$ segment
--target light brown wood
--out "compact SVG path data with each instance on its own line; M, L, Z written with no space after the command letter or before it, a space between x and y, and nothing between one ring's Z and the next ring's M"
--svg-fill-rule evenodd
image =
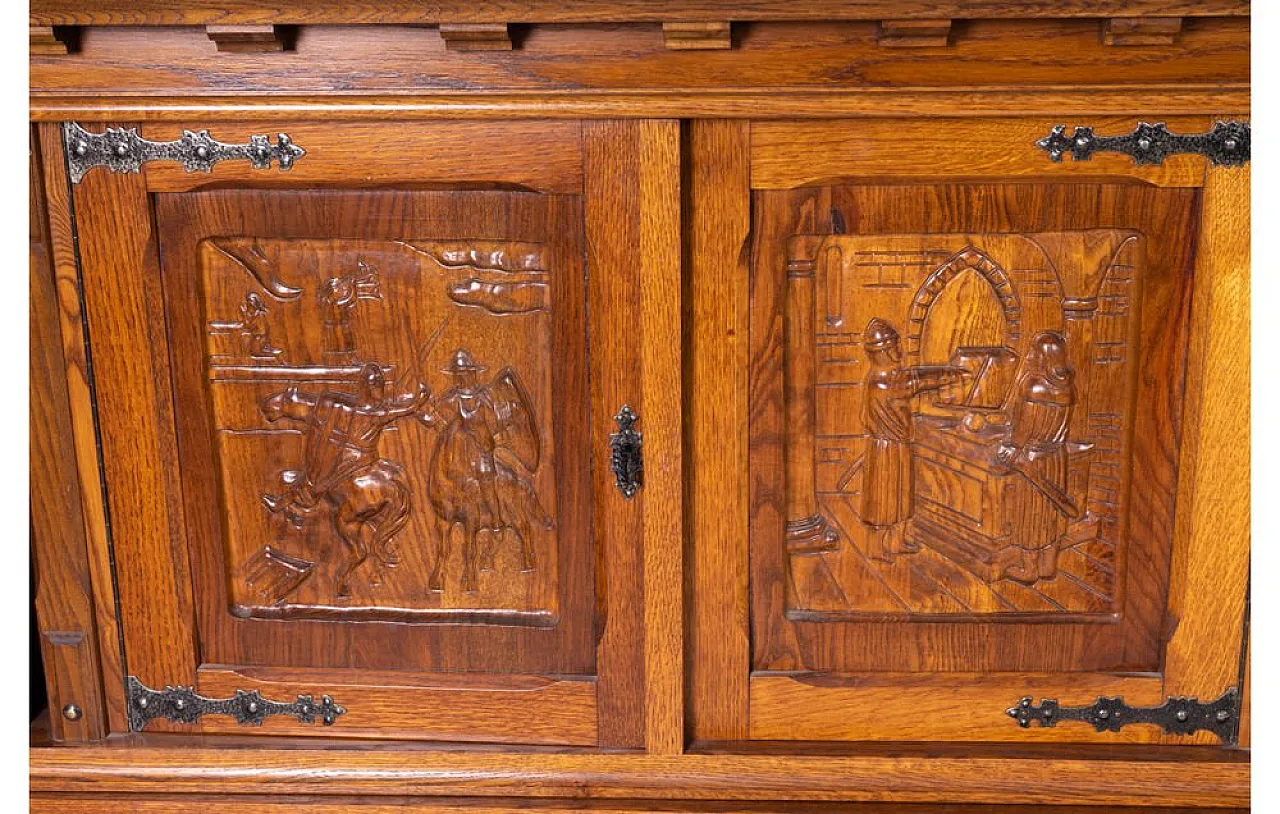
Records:
M1249 482L1250 426L1240 418L1249 412L1250 359L1242 350L1250 335L1250 172L1246 169L1213 168L1207 171L1195 269L1196 283L1191 310L1191 328L1177 510L1169 606L1175 624L1165 654L1166 691L1171 695L1211 697L1238 683L1241 637L1222 633L1242 630L1246 610L1250 541L1250 487Z
M111 732L126 729L123 694L114 690L124 686L121 643L115 585L106 521L106 496L101 477L91 369L87 347L88 337L83 314L83 293L66 167L62 154L61 129L55 125L38 125L51 254L57 296L62 357L75 454L80 506L83 517L97 633L104 703Z
M165 0L146 0L131 3L97 4L90 10L74 0L39 0L31 10L32 24L161 25L287 23L348 24L374 21L387 23L492 22L619 22L720 19L728 12L740 20L823 20L900 18L971 17L1084 17L1141 16L1154 13L1187 16L1248 16L1248 0L1038 0L1011 4L1003 0L948 0L942 3L913 0L826 0L801 4L780 0L758 0L748 3L732 0L683 0L655 5L645 0L579 0L569 3L546 0L532 2L447 0L427 9L408 1L378 4L325 0L300 7L264 6L251 0L192 0L178 7Z
M932 20L895 20L881 20L877 42L882 47L936 48L949 46L952 24L950 19Z
M1249 804L1249 763L1238 760L1244 753L1216 752L1179 760L1142 761L1132 751L1099 757L965 757L933 752L892 755L775 755L691 754L671 756L600 754L510 754L369 750L251 750L84 747L75 749L34 749L31 754L31 791L38 794L96 789L122 794L186 794L255 793L323 795L400 796L581 797L585 787L600 799L683 799L985 803L1223 807Z
M49 55L66 55L69 51L68 42L69 36L64 29L56 29L51 26L40 26L30 25L29 46L30 54Z
M1170 46L1176 44L1182 31L1183 21L1181 17L1144 17L1142 18L1114 18L1104 21L1103 40L1106 45L1117 46Z
M30 344L29 373L31 389L30 438L32 554L34 593L53 738L60 740L93 741L107 734L89 561L60 329L60 312L51 254L43 175L36 132L31 130L29 280Z
M176 443L168 355L156 352L166 346L155 231L143 175L104 173L88 174L74 190L75 219L90 341L93 348L93 378L103 450L102 468L108 484L119 484L107 492L112 544L116 563L130 563L115 571L121 612L120 623L128 655L128 672L152 687L195 682L195 633L183 510L179 499Z
M161 161L148 164L144 170L149 190L155 192L185 192L228 182L250 183L264 187L354 187L397 183L478 189L529 190L552 193L576 193L582 190L582 158L579 126L576 122L542 121L495 123L450 122L409 124L373 122L344 124L341 130L317 121L302 122L279 118L263 126L228 124L211 129L211 136L227 143L246 143L253 134L266 134L274 142L277 132L284 132L306 152L288 172L255 170L247 162L223 161L209 173L187 173L178 162ZM182 136L182 125L157 124L142 127L142 136L156 140L172 140Z
M205 33L215 44L217 51L225 53L266 53L284 51L284 34L279 26L267 24L259 25L205 25Z
M701 740L733 740L746 738L749 649L747 618L748 563L746 555L747 519L741 509L748 501L748 470L738 463L747 457L747 425L739 419L747 411L749 242L750 224L749 126L741 122L694 121L689 124L685 144L685 256L687 291L684 307L687 409L685 423L686 530L689 537L686 580L689 603L688 658L689 683L688 716L691 737Z
M664 40L667 48L673 50L710 50L727 49L732 47L731 32L731 23L725 22L664 22L662 27Z
M684 687L683 624L685 613L683 582L683 430L681 298L682 292L680 122L648 119L639 124L639 221L636 254L639 258L642 428L644 448L644 483L641 490L644 542L645 748L651 754L678 755L684 747Z
M589 679L559 679L505 674L445 673L335 669L330 670L205 666L199 670L199 691L208 697L229 698L238 690L258 690L265 698L291 700L300 694L330 694L348 710L335 726L323 730L323 734L346 738L379 737L501 743L594 746L597 741L596 683ZM209 716L200 723L202 733L243 734L243 727L225 716ZM299 731L287 717L266 718L260 731L268 735Z
M532 27L511 56L455 54L418 26L303 27L290 54L216 54L200 29L89 28L74 60L36 56L31 59L32 107L35 116L85 119L200 116L297 118L429 116L544 117L725 116L750 117L925 116L929 117L1167 115L1248 109L1248 21L1219 18L1199 21L1185 32L1176 50L1111 48L1101 43L1097 20L969 20L951 47L928 50L880 48L877 22L755 24L738 27L734 49L704 52L674 51L665 47L660 26Z
M941 178L1016 178L1026 181L1087 181L1105 178L1133 178L1159 186L1201 186L1206 159L1191 155L1172 156L1160 166L1137 166L1125 155L1098 153L1090 161L1054 163L1034 144L1062 120L1029 118L990 118L979 121L943 120L908 129L906 121L755 122L752 126L752 184L757 189L787 188L870 176L927 182ZM1132 119L1092 117L1099 136L1131 132L1134 124ZM1173 132L1204 132L1212 123L1208 118L1165 118Z
M502 51L511 50L513 46L507 23L440 23L439 32L448 50L455 51Z

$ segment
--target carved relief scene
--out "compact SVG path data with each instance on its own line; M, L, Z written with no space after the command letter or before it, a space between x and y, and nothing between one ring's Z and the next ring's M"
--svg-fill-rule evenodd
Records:
M1129 426L1136 366L1136 302L1144 249L1141 235L1125 229L1025 234L832 235L793 237L788 244L785 327L787 607L791 619L835 619L851 615L1098 614L1113 612L1123 561Z
M225 557L233 612L238 616L401 621L474 617L475 612L495 615L512 624L553 625L557 609L556 487L551 425L550 276L539 244L492 241L434 241L286 240L222 237L200 242L207 367L225 529Z

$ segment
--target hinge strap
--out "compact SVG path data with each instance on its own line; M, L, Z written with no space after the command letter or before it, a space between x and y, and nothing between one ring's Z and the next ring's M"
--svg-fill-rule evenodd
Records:
M1088 161L1097 152L1116 152L1130 156L1137 165L1161 165L1167 156L1178 154L1197 154L1208 158L1213 165L1236 167L1246 164L1251 158L1251 128L1249 122L1218 121L1208 133L1182 135L1173 133L1162 123L1152 124L1140 123L1131 134L1119 136L1098 136L1091 127L1081 126L1068 133L1064 124L1053 127L1049 135L1037 141L1035 145L1046 151L1053 162L1061 162L1064 154L1070 154L1075 161Z
M240 725L260 726L265 718L274 715L293 715L301 723L309 724L319 720L326 726L333 725L337 718L346 712L345 708L335 703L331 696L323 695L318 703L309 695L299 695L296 701L291 703L273 701L263 698L256 690L250 691L237 690L233 697L225 699L212 699L197 694L193 687L169 686L159 691L148 688L134 676L127 676L128 713L130 732L142 731L150 720L161 718L177 723L192 724L198 722L204 715L217 714L233 716Z
M1006 714L1015 719L1020 726L1027 728L1034 722L1041 726L1052 727L1061 721L1079 721L1091 724L1099 732L1107 731L1118 732L1124 725L1142 723L1160 725L1168 734L1189 735L1201 730L1212 732L1228 745L1234 742L1239 706L1238 690L1233 686L1214 702L1202 703L1195 698L1170 697L1159 707L1130 707L1119 697L1100 697L1093 705L1086 707L1062 707L1055 699L1042 699L1039 705L1034 705L1031 697L1023 697L1017 705L1006 710Z

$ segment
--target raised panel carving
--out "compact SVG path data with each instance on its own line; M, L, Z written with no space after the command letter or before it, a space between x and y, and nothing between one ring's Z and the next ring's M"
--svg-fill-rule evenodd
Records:
M380 620L464 619L544 626L557 619L556 484L551 428L550 279L541 244L488 241L382 241L216 237L200 242L208 388L214 426L232 613L244 617Z
M788 581L786 615L795 620L833 619L853 615L1094 615L1114 612L1123 555L1128 450L1136 344L1136 297L1144 248L1141 234L1120 228L1060 232L963 234L799 235L789 239L785 304L786 447Z

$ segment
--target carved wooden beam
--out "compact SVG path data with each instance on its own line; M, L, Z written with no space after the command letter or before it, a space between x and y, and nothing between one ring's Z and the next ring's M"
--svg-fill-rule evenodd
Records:
M512 50L513 46L508 24L504 23L442 23L438 28L448 50L461 51L485 51Z
M264 25L206 25L205 31L209 39L214 42L219 52L238 53L259 53L284 51L284 40L280 26L266 24Z
M63 27L41 26L30 26L29 47L31 54L50 55L58 55L67 54L70 50L70 44L73 39L72 33Z
M880 20L877 42L882 47L947 47L949 44L952 20Z
M1182 17L1137 17L1135 18L1111 18L1104 21L1103 34L1103 41L1106 45L1127 46L1174 45L1182 29Z
M673 50L701 50L728 49L732 47L731 36L731 24L727 21L721 22L663 22L663 32L666 48Z

